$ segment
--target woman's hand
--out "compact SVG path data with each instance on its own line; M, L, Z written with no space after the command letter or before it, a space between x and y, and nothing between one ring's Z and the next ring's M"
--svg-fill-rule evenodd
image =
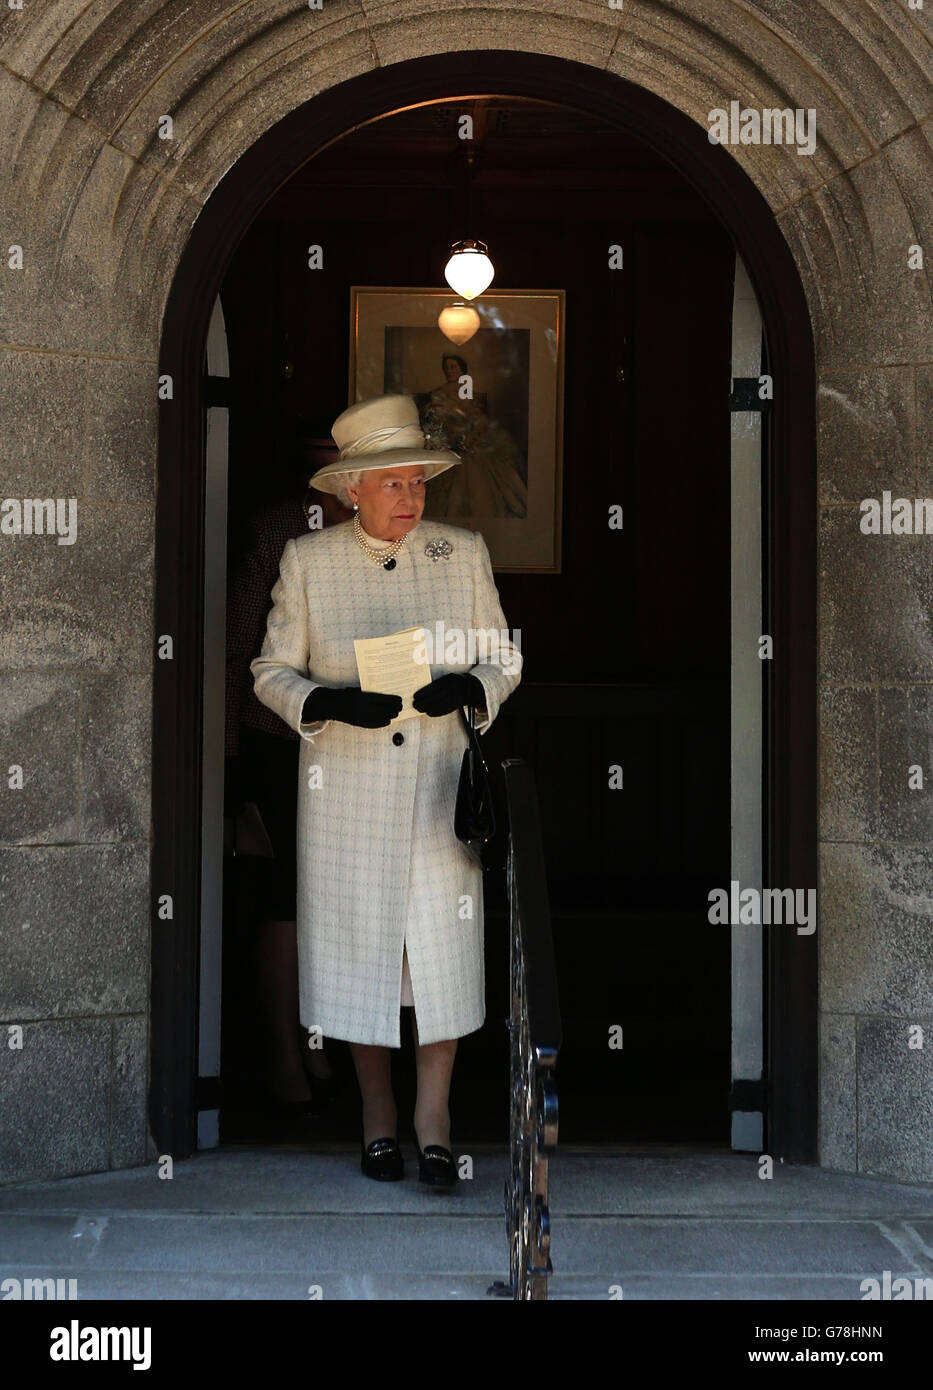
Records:
M396 695L363 691L357 687L332 688L319 686L306 697L302 710L302 722L308 723L320 720L333 720L357 727L366 728L387 727L393 718L398 715L402 707L402 698Z
M411 699L415 708L431 717L438 717L454 712L458 707L481 704L485 702L485 690L478 678L469 673L463 674L450 673L440 677L417 690Z

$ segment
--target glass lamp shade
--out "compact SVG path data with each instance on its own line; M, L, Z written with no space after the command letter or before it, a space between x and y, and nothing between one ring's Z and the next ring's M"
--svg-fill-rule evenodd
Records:
M494 274L494 268L487 254L487 246L481 241L465 240L454 243L451 256L445 268L445 278L453 290L464 299L471 300L481 294L491 284Z
M462 345L474 336L481 323L480 316L476 309L467 304L459 303L446 306L438 316L438 326L446 338L457 345Z

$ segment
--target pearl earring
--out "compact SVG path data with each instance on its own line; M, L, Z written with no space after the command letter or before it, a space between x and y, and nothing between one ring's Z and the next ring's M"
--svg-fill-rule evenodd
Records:
M354 512L358 511L358 504L354 502L353 507Z

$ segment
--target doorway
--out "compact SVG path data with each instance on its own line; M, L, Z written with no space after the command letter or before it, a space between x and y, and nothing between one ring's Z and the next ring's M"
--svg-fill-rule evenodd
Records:
M486 131L511 124L513 151L551 120L547 149L588 125L605 131L605 154L593 157L605 185L575 199L574 218L546 236L528 177L520 190L528 226L507 225L508 183L489 181L487 197L505 284L571 284L564 445L563 560L559 576L496 575L507 618L524 633L525 679L486 743L490 761L522 755L535 765L553 872L551 892L567 1041L562 1061L562 1138L730 1141L730 1110L767 1116L769 1145L800 1156L812 1152L815 1063L810 1047L791 1089L810 1088L802 1111L784 1104L790 1067L815 1018L815 976L792 940L767 943L768 1023L761 1076L731 1087L730 936L704 931L706 891L730 878L730 703L730 400L736 236L720 213L655 147L575 94L570 109L538 102L501 84L505 96L437 100L356 131L358 171L387 134L401 150L434 129L439 149L453 108L482 99ZM432 249L400 220L379 234L323 195L352 137L338 141L281 187L229 259L220 292L231 348L232 403L241 398L235 375L249 370L249 335L237 331L236 274L251 264L278 278L304 240L309 206L341 260L341 283L432 284L439 273L419 258ZM487 896L487 1027L463 1045L454 1102L471 1135L496 1137L505 1116L504 953L493 884ZM783 545L806 534L810 516L785 493L790 473L812 465L812 439L792 467L781 451L794 426L806 434L813 375L767 423L769 451L784 467L765 476L767 593L761 608L780 624L807 571L805 558L789 578ZM763 693L769 743L762 756L762 784L776 808L813 770L800 767L799 746L781 763L790 728L806 734L806 658L795 671L768 672ZM315 313L332 331L303 341L319 390L313 414L334 416L347 404L339 334L348 332L345 313ZM763 817L771 882L778 867L806 866L809 851L772 815ZM230 497L251 437L231 411ZM772 361L785 359L794 313L771 325L763 298ZM296 345L294 331L287 344L252 341L266 370L276 371ZM592 770L622 765L628 797L614 796ZM615 242L632 271L606 283L606 249ZM621 213L605 170L614 176L635 210ZM627 519L618 535L601 518L614 503ZM211 1081L202 1073L199 1114L210 1108ZM502 1076L501 1104L478 1079ZM184 1083L176 1074L172 1105L176 1124ZM622 1028L622 1049L608 1046L612 1027ZM789 1028L787 986L794 979L793 1024ZM637 90L612 79L630 102ZM670 112L666 134L683 119ZM375 244L386 264L372 264Z

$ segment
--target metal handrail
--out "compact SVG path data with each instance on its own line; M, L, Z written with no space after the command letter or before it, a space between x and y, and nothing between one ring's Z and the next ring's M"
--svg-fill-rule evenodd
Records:
M507 874L510 934L510 1168L505 1190L505 1207L510 1256L510 1290L513 1300L547 1300L547 1277L552 1273L548 1197L548 1158L557 1144L558 1104L554 1073L561 1042L561 1026L542 833L533 769L521 759L503 760L509 827Z

